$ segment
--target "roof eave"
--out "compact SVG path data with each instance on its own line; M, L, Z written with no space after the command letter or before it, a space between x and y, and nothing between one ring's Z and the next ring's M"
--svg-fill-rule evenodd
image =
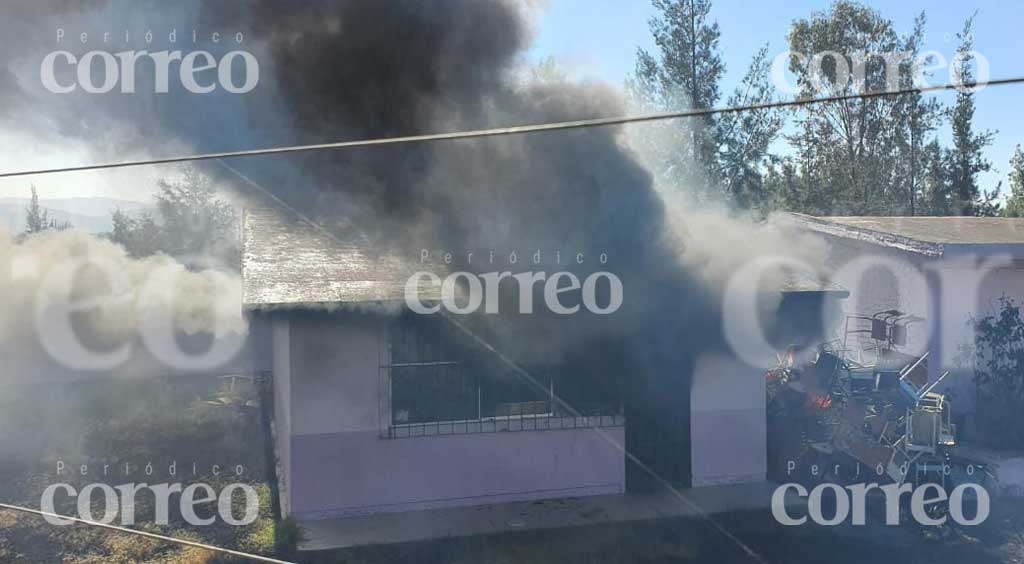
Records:
M800 213L789 213L790 220L796 225L820 233L836 237L861 241L876 245L919 254L930 257L941 257L945 251L944 245L940 243L927 242L899 235L881 232L869 229L841 224L824 219Z

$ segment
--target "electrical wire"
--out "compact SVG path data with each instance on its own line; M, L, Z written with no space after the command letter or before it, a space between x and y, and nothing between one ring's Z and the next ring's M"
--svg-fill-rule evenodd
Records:
M827 103L964 89L1017 84L1024 83L1024 76L983 81L958 82L932 86L915 87L815 98L797 98L792 100L728 107L700 109L629 116L619 116L463 131L311 144L286 146L159 158L130 161L18 171L0 172L0 178L5 178L141 166L253 156L286 154L334 149L339 149L501 136L628 124L693 117L795 107Z

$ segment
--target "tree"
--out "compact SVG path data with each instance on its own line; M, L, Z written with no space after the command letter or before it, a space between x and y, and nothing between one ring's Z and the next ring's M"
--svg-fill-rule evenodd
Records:
M1011 217L1024 217L1024 152L1019 144L1015 148L1014 152L1010 160L1009 181L1010 192L1004 210L1004 215Z
M798 132L789 138L796 150L801 171L810 185L823 192L819 198L827 207L826 213L869 214L894 214L915 213L924 138L937 122L938 106L913 96L858 98L801 107L795 110ZM816 12L808 19L795 21L789 35L791 57L789 67L796 77L803 97L843 96L908 87L927 62L919 57L925 19L923 13L916 18L912 32L903 40L896 32L892 22L873 9L852 1L840 0L824 12Z
M719 175L726 191L734 202L743 207L766 208L772 195L766 190L763 175L770 161L769 147L777 137L782 126L782 113L771 110L753 110L745 112L724 114L717 120L715 134L717 145L716 155ZM725 104L731 107L768 103L773 100L775 91L771 82L767 46L763 46L755 55L740 85Z
M34 185L30 187L31 193L30 203L26 210L26 217L25 234L31 234L38 233L47 229L49 222L48 213L46 209L40 206L37 191Z
M557 62L553 56L548 56L529 69L529 84L547 84L560 85L566 83L570 78L569 72Z
M948 162L947 150L941 147L936 139L934 139L923 148L920 160L921 174L921 197L918 210L928 215L939 216L954 215L954 199L950 191L950 185L946 166Z
M952 195L955 199L955 210L961 215L976 215L992 213L992 204L998 193L985 193L980 190L977 183L977 174L991 170L991 164L983 155L984 149L991 144L994 133L990 131L975 133L972 126L975 108L972 88L960 87L958 91L955 105L950 114L953 136L953 146L948 155L948 164ZM961 32L957 35L960 41L953 67L955 82L962 84L968 83L974 80L971 64L973 60L973 16L967 19Z
M186 167L180 180L172 181L162 180L158 181L157 214L143 213L135 217L117 209L112 214L112 231L107 235L111 240L122 245L133 258L147 256L157 253L164 253L179 259L192 266L209 266L211 262L237 269L238 247L235 210L230 203L220 199L211 179L192 167Z
M109 237L112 241L125 247L129 255L135 258L149 256L161 251L161 230L155 219L151 213L145 212L136 217L130 215L117 208L112 214L112 230Z
M184 169L182 180L172 182L162 179L158 182L159 192L156 197L163 235L163 251L175 256L197 256L210 253L218 253L225 244L232 244L236 215L234 209L228 202L218 199L216 190L211 179L190 165Z
M777 159L770 165L764 178L765 185L765 192L772 196L772 208L789 211L800 211L806 213L817 214L817 207L813 201L814 191L809 189L804 181L804 177L799 173L798 166L794 158L790 157L785 157Z
M941 106L936 99L926 99L919 91L902 96L897 101L903 105L898 108L898 115L907 117L901 122L896 123L894 140L899 150L900 157L897 163L902 172L901 176L905 178L908 215L919 215L922 207L919 202L923 191L922 180L926 175L923 170L928 164L925 139L937 126L941 118ZM908 88L914 85L915 77L925 76L926 70L933 62L934 57L930 55L923 57L918 56L924 37L924 26L926 22L926 15L922 12L915 19L913 30L907 37L902 48L904 53L914 54L909 63L908 73L901 72L899 78L900 88ZM900 134L902 124L905 134Z
M643 49L639 49L635 80L641 88L639 93L656 105L662 107L690 107L696 109L706 109L714 106L720 97L718 84L725 69L718 51L718 43L720 32L718 24L709 20L711 5L710 0L653 0L653 6L662 13L648 22L661 56L657 59Z
M657 58L643 49L638 48L636 70L627 85L637 104L652 110L705 109L713 107L720 99L719 82L725 69L718 52L719 28L717 23L710 20L711 0L654 0L653 5L661 14L648 22L660 54ZM669 144L685 147L681 155L673 146L660 156L665 170L670 171L675 182L702 187L709 180L718 177L714 174L715 144L713 137L714 121L712 115L664 125L679 142ZM710 189L699 192L714 192Z
M31 188L31 196L30 203L26 209L26 220L25 235L29 235L48 230L57 230L62 231L70 229L74 226L68 221L58 221L54 218L50 217L48 211L40 205L38 195L34 184Z
M654 147L661 173L677 184L696 187L696 196L706 199L724 194L743 206L758 205L768 200L764 193L763 173L768 157L768 147L776 137L782 124L777 111L762 110L718 117L710 115L672 122L644 126L659 129L655 137L668 138L671 142L662 147ZM718 48L720 33L718 24L710 19L711 0L654 0L653 4L660 14L649 22L659 53L657 57L639 48L635 72L627 82L627 88L641 108L650 110L707 109L715 107L721 97L719 84L725 69ZM728 100L729 105L757 104L772 101L774 89L770 80L767 48L762 48L755 57L740 85Z
M1011 298L1003 297L999 301L999 311L994 315L970 321L975 330L975 343L967 343L964 352L973 353L974 369L974 380L976 384L978 407L977 411L984 434L995 442L1008 446L1018 447L1024 445L1024 418L1020 417L1021 408L1024 404L1024 320L1021 316L1020 306Z

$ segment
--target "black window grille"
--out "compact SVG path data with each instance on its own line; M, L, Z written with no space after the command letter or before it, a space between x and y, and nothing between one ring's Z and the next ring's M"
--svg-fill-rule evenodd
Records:
M558 384L554 377L527 378L497 360L491 353L469 343L462 332L442 317L406 314L392 321L385 332L380 378L382 436L391 438L487 432L524 431L622 425L624 421L618 402L581 402L577 405L570 405L556 395Z

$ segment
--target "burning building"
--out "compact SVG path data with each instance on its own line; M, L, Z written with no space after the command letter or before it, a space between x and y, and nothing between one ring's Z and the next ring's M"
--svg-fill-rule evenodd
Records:
M505 354L508 334L489 326L495 323L542 330L523 319L480 320L471 316L412 314L406 305L408 283L427 267L444 277L444 264L424 265L400 252L361 248L312 225L290 221L276 212L256 209L246 212L243 231L244 304L254 325L268 328L273 380L281 504L285 513L304 520L523 500L650 491L653 486L695 487L764 482L766 470L765 390L763 372L711 347L697 356L693 366L677 365L648 373L642 355L626 361L615 345L571 344L557 357ZM416 287L416 297L429 305L443 299L436 286ZM835 289L793 287L790 297Z
M624 427L620 404L608 401L572 412L554 401L555 379L525 380L441 316L418 315L404 310L405 283L418 270L416 262L399 255L384 256L357 248L343 249L322 233L289 225L273 213L248 211L245 221L245 254L246 306L271 326L277 444L281 461L282 508L298 518L313 518L563 496L621 493L625 488ZM417 295L423 302L441 297L426 288Z
M652 178L617 127L441 143L391 145L336 152L284 155L236 164L248 191L270 193L275 213L249 209L243 231L244 305L256 325L271 325L283 505L290 515L315 517L558 496L611 493L648 488L662 480L683 485L764 480L763 378L756 368L721 387L697 373L714 365L705 355L725 352L716 287L680 261L681 246ZM323 0L283 12L269 1L254 4L241 15L221 6L204 6L203 17L211 22L230 21L260 41L254 51L266 72L259 89L245 96L250 110L243 124L224 131L276 131L290 144L394 136L617 115L628 111L618 91L605 85L562 78L529 81L517 68L529 34L521 7L506 2L374 3ZM499 313L449 316L409 314L402 299L410 275L419 269L420 249L452 251L462 257L475 248L523 258L515 268L495 268L479 261L458 266L476 278L495 270L568 272L583 282L598 269L613 274L623 289L622 306L607 314L589 307L568 315L544 307L546 283L524 293L505 289L495 294ZM610 306L610 277L594 277L599 306ZM538 249L563 261L530 267L525 261ZM528 297L538 309L523 315L519 306ZM576 255L608 261L576 263ZM440 279L455 270L441 263ZM198 138L199 149L215 140Z

